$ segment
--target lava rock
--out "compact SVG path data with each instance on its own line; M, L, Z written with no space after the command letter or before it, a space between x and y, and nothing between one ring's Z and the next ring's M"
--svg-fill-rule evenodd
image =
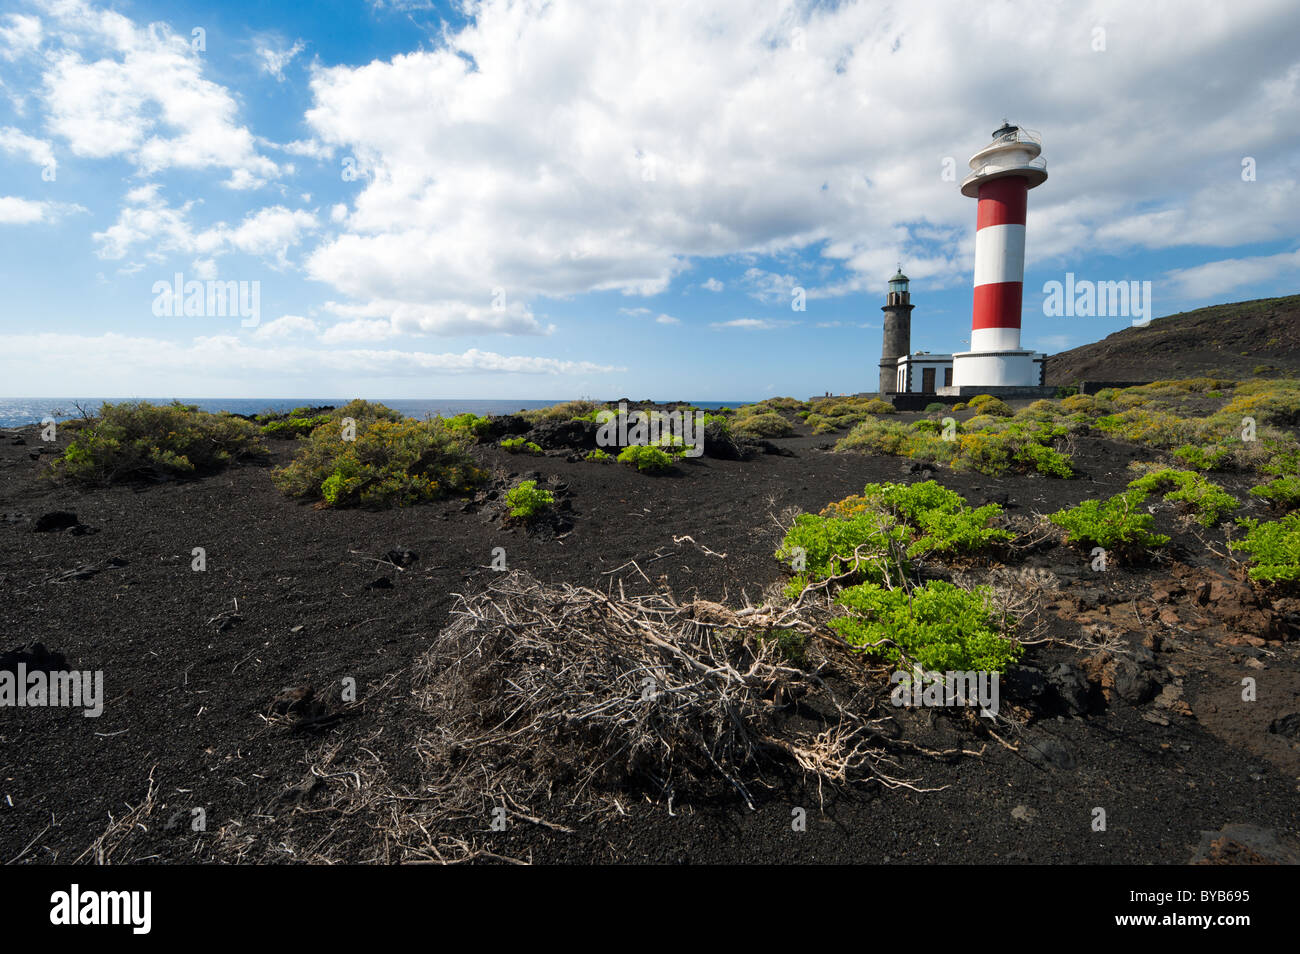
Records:
M365 589L371 590L392 589L394 585L390 577L383 576L375 579L365 585Z
M1046 675L1046 679L1064 709L1071 715L1085 715L1090 707L1090 686L1083 673L1074 665L1067 663L1060 663Z
M773 455L792 458L797 456L793 451L788 448L777 445L771 441L759 439L755 443L764 455Z
M532 425L523 417L516 415L504 415L489 418L489 424L482 436L486 442L495 443L503 438L525 434L531 429Z
M40 515L33 524L33 532L42 532L63 531L78 526L80 522L75 513L67 511L53 511Z
M734 438L722 423L715 420L705 425L702 435L703 447L703 456L716 459L740 461L746 458L745 450Z
M286 688L274 697L269 704L268 711L273 714L284 715L296 715L300 716L308 714L311 710L315 692L311 685Z
M1035 709L1042 708L1045 700L1049 697L1051 687L1043 673L1037 668L1029 666L1017 666L1008 670L1000 679L1000 690L1010 701Z
M48 650L43 643L35 642L30 649L22 647L0 654L0 671L16 674L18 665L24 664L27 672L43 671L47 673L64 671L67 667L66 657L61 652Z
M407 548L403 547L397 547L387 551L384 556L387 561L399 567L406 567L418 562L420 558L418 553Z
M1078 764L1076 756L1064 743L1050 736L1041 735L1023 738L1020 750L1030 762L1040 767L1066 771L1073 770Z
M1269 732L1280 735L1294 742L1300 742L1300 713L1290 713L1275 720L1270 724Z
M585 450L597 449L596 439L600 427L594 421L572 420L562 422L545 422L534 427L529 434L529 439L546 450L560 450L564 449Z
M1118 696L1134 705L1141 705L1151 700L1159 691L1159 684L1150 671L1130 660L1123 659L1116 662L1114 680L1114 691Z

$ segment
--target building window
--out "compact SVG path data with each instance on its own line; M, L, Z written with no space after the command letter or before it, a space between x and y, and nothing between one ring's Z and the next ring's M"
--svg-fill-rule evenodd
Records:
M951 366L944 368L944 386L949 388L952 384L953 376L953 368Z

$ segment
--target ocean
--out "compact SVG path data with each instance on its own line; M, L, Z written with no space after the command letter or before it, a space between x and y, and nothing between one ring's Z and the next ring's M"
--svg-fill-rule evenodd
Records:
M468 412L483 415L500 415L550 406L565 399L542 400L431 399L427 400L381 399L381 403L416 419L434 415L448 416ZM139 400L134 398L0 398L0 427L15 427L38 423L48 416L59 420L79 416L77 404L93 415L103 401ZM204 411L250 414L287 411L300 406L343 405L350 399L332 398L259 399L227 399L177 398L183 403L196 405ZM688 401L695 406L704 409L742 406L750 401ZM169 403L173 398L143 398L151 403Z

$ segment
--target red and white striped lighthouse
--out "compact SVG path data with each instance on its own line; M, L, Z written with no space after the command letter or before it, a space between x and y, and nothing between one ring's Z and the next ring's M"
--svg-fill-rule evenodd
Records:
M961 184L962 195L978 198L971 345L970 351L954 355L953 385L959 387L1040 385L1042 363L1033 352L1022 351L1020 342L1027 192L1048 178L1038 136L1006 123L993 133L993 141L970 158L971 173Z

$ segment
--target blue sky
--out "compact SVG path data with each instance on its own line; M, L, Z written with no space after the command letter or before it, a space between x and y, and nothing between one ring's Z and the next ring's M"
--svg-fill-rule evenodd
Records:
M1030 194L1023 344L1051 352L1098 339L1129 324L1129 318L1053 318L1042 313L1045 281L1151 281L1155 316L1220 302L1295 293L1300 272L1300 9L1293 3L903 3L657 2L255 4L18 2L0 14L0 255L5 263L0 390L11 396L392 397L745 399L873 389L885 283L899 262L912 278L914 350L959 351L969 334L975 203L958 192L969 157L1005 117L1041 133L1050 179ZM156 314L156 284L232 280L259 297L256 317Z

